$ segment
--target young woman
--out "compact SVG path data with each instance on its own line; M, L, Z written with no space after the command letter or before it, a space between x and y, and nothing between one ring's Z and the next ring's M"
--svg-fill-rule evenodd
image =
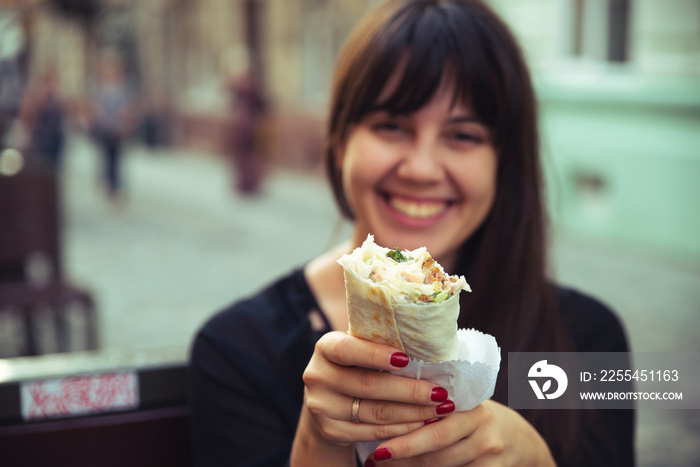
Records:
M627 351L624 329L611 311L587 296L554 285L546 278L545 233L535 100L529 74L517 44L503 22L479 0L391 0L371 12L349 38L336 68L327 141L326 164L334 194L343 214L355 222L351 240L275 282L260 293L219 313L199 332L192 349L192 422L195 459L199 465L372 465L391 459L393 465L633 465L634 414L630 411L514 411L507 407L507 358L503 361L495 396L471 411L456 413L444 389L429 382L406 379L384 372L406 366L408 358L397 349L348 336L343 271L335 260L359 246L370 232L379 245L408 250L424 246L449 273L465 275L475 292L463 295L459 327L472 327L496 336L504 356L513 351ZM356 459L354 442L385 439L370 459Z

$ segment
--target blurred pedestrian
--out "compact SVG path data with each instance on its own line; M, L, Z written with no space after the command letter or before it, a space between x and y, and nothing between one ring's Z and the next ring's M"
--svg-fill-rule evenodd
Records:
M0 7L0 144L13 145L9 141L12 137L13 128L16 118L25 84L29 50L27 37L23 22L20 14L21 8L9 8ZM2 2L3 5L8 2Z
M30 84L23 97L19 120L27 139L26 144L28 150L49 169L57 171L61 168L66 137L66 121L68 114L68 104L61 94L58 75L55 68L50 67Z
M266 105L262 83L257 68L253 65L248 49L241 47L232 49L225 58L224 67L224 81L229 100L229 116L226 127L225 146L226 155L231 166L233 189L242 195L254 195L259 192L264 172L258 151L259 142L258 138Z
M133 129L135 121L135 93L127 78L122 57L116 52L110 50L104 53L100 58L96 81L90 92L90 130L103 158L103 178L107 194L110 200L115 201L119 199L123 191L121 169L122 148L124 139Z

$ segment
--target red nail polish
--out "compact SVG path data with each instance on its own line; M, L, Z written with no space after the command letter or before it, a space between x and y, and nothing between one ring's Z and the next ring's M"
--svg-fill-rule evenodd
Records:
M387 460L391 459L392 455L390 451L386 448L381 448L374 451L374 459L380 461Z
M375 464L373 460L371 459L367 459L363 465L365 466L363 467L375 467Z
M403 368L407 366L409 362L409 358L406 354L399 352L393 353L390 359L391 366Z
M438 415L442 415L450 413L454 411L455 410L455 406L454 402L450 401L447 401L442 404L436 407L436 412Z
M428 425L436 422L442 419L435 417L437 418L434 418L427 420L424 421L424 425Z
M447 400L448 396L448 391L445 389L441 387L437 387L432 389L430 397L432 401L437 402L443 402Z

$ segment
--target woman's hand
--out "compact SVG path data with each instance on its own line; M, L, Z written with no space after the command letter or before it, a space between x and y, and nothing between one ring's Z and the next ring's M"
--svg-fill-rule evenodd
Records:
M292 452L291 465L355 465L353 443L360 441L376 441L403 436L426 426L426 421L431 421L454 410L454 403L447 400L448 395L446 390L431 382L400 377L386 372L398 370L408 365L408 357L393 347L362 340L340 332L332 332L325 335L317 342L315 351L303 375L305 386L305 398ZM360 423L353 422L353 404L356 398L360 398L357 416Z
M382 464L378 460L392 459L391 466L430 466L453 467L468 465L473 466L554 466L555 464L547 445L537 431L517 412L492 400L487 400L472 410L454 414L406 435L395 438L379 445L374 455L377 466ZM365 465L373 465L369 460Z

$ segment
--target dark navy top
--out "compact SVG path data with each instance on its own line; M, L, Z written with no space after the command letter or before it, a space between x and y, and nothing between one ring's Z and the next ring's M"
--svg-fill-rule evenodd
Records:
M236 303L213 316L196 335L191 351L190 380L191 422L194 459L196 466L282 466L287 465L302 403L304 387L302 375L313 353L316 341L331 328L320 309L301 269L297 269L252 297ZM626 339L620 322L608 308L591 298L572 290L560 288L562 309L571 328L578 351L628 351ZM609 465L634 465L634 412L630 410L604 410L605 421L603 431L608 430L609 439L622 456ZM590 459L557 459L559 465L601 465L589 463Z

